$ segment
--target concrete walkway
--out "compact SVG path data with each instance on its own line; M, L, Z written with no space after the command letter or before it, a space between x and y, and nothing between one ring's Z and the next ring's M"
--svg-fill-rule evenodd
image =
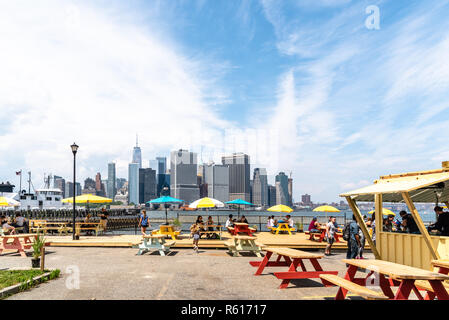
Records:
M293 280L288 288L283 290L278 289L281 282L271 273L282 268L268 268L262 276L253 276L255 269L247 262L261 260L254 256L230 257L225 250L201 250L198 254L189 249L174 250L171 256L162 257L157 254L146 254L142 256L136 256L137 249L127 248L53 248L47 248L46 267L61 269L61 278L40 285L27 292L20 293L8 299L146 299L154 300L161 299L238 299L325 299L326 296L333 297L337 291L336 287L325 288L319 280ZM347 270L341 260L346 254L341 252L332 256L323 258L320 262L324 270L337 270L342 277ZM23 258L16 254L6 254L0 257L0 269L6 268L29 267L31 263L30 259ZM72 270L79 270L79 289L76 288L76 274ZM366 253L365 258L373 258L372 253ZM306 262L306 268L311 266Z

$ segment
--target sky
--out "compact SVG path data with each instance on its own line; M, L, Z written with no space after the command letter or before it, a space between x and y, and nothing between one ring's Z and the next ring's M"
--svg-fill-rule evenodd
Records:
M60 175L71 181L73 161L70 145L75 142L80 146L77 156L77 182L100 172L107 179L107 162L116 162L117 176L126 178L137 133L145 167L156 156L169 156L170 151L182 148L198 152L199 162L212 160L220 164L222 155L237 152L249 153L253 167L266 167L272 184L278 172L283 171L293 176L293 199L299 202L301 194L310 193L313 201L338 201L340 193L370 184L381 175L439 168L443 160L449 160L448 136L449 82L449 1L264 0L213 0L49 1L0 1L0 180L19 184L18 171L32 172L33 186L42 187L44 174Z

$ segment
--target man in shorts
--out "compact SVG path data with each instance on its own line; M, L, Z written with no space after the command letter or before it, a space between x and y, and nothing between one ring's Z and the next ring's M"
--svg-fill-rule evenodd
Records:
M333 216L331 216L326 226L326 231L327 245L325 251L325 255L329 256L331 253L330 251L333 244L335 240L335 232L337 231L336 224L336 218Z

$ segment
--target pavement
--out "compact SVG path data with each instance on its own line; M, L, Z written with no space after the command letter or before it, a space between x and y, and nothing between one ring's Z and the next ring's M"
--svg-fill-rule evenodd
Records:
M263 275L254 276L255 268L249 265L249 261L258 261L262 259L251 255L239 257L231 257L224 249L200 249L199 254L190 249L176 249L168 256L163 257L156 253L148 253L137 257L137 249L129 248L85 248L47 247L45 260L47 268L57 268L61 270L60 278L39 285L31 290L11 296L10 300L37 300L41 299L60 300L109 300L117 299L176 300L181 299L208 300L212 299L248 300L255 299L266 300L302 299L307 300L320 299L332 299L337 292L337 287L324 287L318 279L292 280L287 289L278 289L281 282L272 273L278 271L288 271L283 268L266 268ZM339 271L339 276L344 276L347 267L340 261L346 256L344 251L335 252L333 256L326 256L319 261L324 270ZM31 256L24 258L14 253L0 256L0 269L31 267ZM304 262L309 271L313 269L308 261ZM373 259L372 253L366 253L365 258Z

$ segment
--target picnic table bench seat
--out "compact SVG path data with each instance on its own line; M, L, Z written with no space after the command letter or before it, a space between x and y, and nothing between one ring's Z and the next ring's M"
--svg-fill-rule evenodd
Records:
M154 249L158 251L159 251L160 255L164 256L170 251L170 247L174 245L175 245L176 241L174 240L169 241L165 241L165 236L167 235L161 234L153 234L149 235L145 235L141 238L143 239L142 243L136 246L133 246L139 248L137 255L141 255L150 250L150 249Z
M243 236L237 235L226 241L224 243L225 246L228 247L229 252L234 256L238 256L240 251L247 251L252 252L256 254L256 256L261 257L261 251L265 245L256 241L257 238L252 236Z
M389 298L382 293L370 289L364 286L359 285L355 283L338 276L339 275L327 274L321 274L320 278L337 286L364 298L368 300L388 300ZM336 299L340 298L337 295Z

